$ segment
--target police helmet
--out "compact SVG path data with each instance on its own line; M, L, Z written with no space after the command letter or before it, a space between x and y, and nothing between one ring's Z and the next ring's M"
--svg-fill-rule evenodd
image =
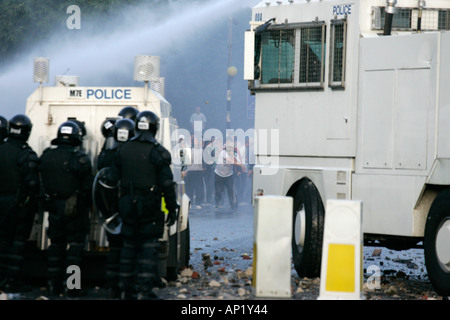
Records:
M82 136L80 132L80 128L77 123L71 120L70 120L63 123L59 126L57 134L57 138L52 141L52 144L66 144L74 146L80 146L82 143Z
M114 126L116 122L117 119L113 118L108 118L104 120L101 126L101 129L102 135L106 138L113 135L114 131Z
M134 107L130 106L125 106L127 107L122 108L118 115L119 117L124 118L130 119L133 121L135 121L137 116L139 112L139 110Z
M14 139L23 140L23 141L27 141L31 132L32 126L31 120L25 115L22 114L18 114L13 117L9 122L9 131L8 136Z
M130 119L125 118L117 121L114 126L114 137L117 142L125 142L129 140L135 136L135 123Z
M8 133L8 120L2 116L0 116L0 142L4 140L7 137Z
M86 122L78 120L75 118L70 118L70 117L66 120L69 121L70 121L76 124L79 128L79 133L81 140L85 135L86 137L87 132L86 128L85 123Z
M142 111L137 115L136 122L136 131L139 132L149 132L153 134L155 136L159 128L159 120L158 116L154 113L150 111Z

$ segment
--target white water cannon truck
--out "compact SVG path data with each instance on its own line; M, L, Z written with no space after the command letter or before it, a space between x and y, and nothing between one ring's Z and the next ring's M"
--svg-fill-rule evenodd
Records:
M255 99L255 132L265 130L280 138L278 143L272 141L268 150L258 150L253 181L254 194L290 196L294 198L292 251L295 268L299 276L320 276L325 205L328 199L357 200L363 202L363 224L364 244L380 246L400 250L422 246L429 279L437 293L443 296L450 296L450 1L436 0L419 1L415 0L265 0L253 7L249 30L245 36L244 76Z
M172 151L176 142L171 135L176 136L177 122L172 113L172 106L164 97L164 79L159 76L160 57L156 56L135 56L134 80L144 82L146 86L140 87L85 87L79 86L79 76L55 76L55 86L42 86L42 83L48 82L49 66L49 59L41 57L34 59L34 82L40 83L39 87L28 97L25 114L30 118L33 124L33 130L28 142L39 157L56 136L58 128L62 123L68 120L76 120L84 124L85 134L81 148L89 155L94 170L93 175L97 174L97 158L105 142L105 138L102 133L102 125L106 119L118 119L119 112L125 107L131 106L140 111L148 110L154 112L160 119L160 126L156 138L167 150ZM188 265L190 248L188 215L189 211L189 199L184 192L184 183L181 179L181 168L173 163L172 168L175 180L178 185L178 201L180 205L178 220L171 228L166 228L164 236L160 241L161 245L159 256L159 273L163 276L174 277L179 269ZM104 227L105 219L96 209L94 205L90 215L90 232L86 241L85 251L92 255L101 254L108 251L108 244ZM36 241L39 250L46 250L50 242L47 235L48 221L48 212L40 212L36 216L35 223L30 236L30 241Z

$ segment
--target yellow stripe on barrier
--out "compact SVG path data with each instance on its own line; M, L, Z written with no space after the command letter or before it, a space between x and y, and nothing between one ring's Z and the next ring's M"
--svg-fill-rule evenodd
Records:
M354 200L327 200L326 211L324 225L324 234L322 248L322 257L319 300L334 299L363 299L362 290L362 279L363 275L362 266L362 251L363 243L362 220L362 202Z
M326 282L326 291L347 292L355 292L355 245L339 244L330 244L328 251L328 264Z

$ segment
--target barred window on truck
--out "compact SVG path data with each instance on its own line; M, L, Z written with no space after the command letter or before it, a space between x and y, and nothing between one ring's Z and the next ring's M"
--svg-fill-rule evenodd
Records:
M316 87L323 87L325 71L326 32L326 24L322 24L318 26L309 26L300 28L300 55L299 78L299 82L309 87L311 86Z
M261 84L269 84L292 83L293 79L294 61L295 33L293 29L276 29L267 31L262 34L262 54L261 77Z
M346 20L331 20L331 26L330 49L331 47L330 55L329 86L334 88L345 87L345 76L346 42L347 24Z

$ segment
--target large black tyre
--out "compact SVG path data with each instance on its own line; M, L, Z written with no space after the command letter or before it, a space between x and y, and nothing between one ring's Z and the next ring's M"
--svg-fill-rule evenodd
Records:
M294 266L297 273L300 277L306 277L311 278L320 276L324 223L325 210L319 192L313 183L309 180L304 179L300 184L294 194L293 219L292 252Z
M445 190L440 192L432 204L426 222L424 238L424 247L425 263L430 281L434 289L439 295L446 296L450 296L450 242L448 241L450 238L450 190Z

